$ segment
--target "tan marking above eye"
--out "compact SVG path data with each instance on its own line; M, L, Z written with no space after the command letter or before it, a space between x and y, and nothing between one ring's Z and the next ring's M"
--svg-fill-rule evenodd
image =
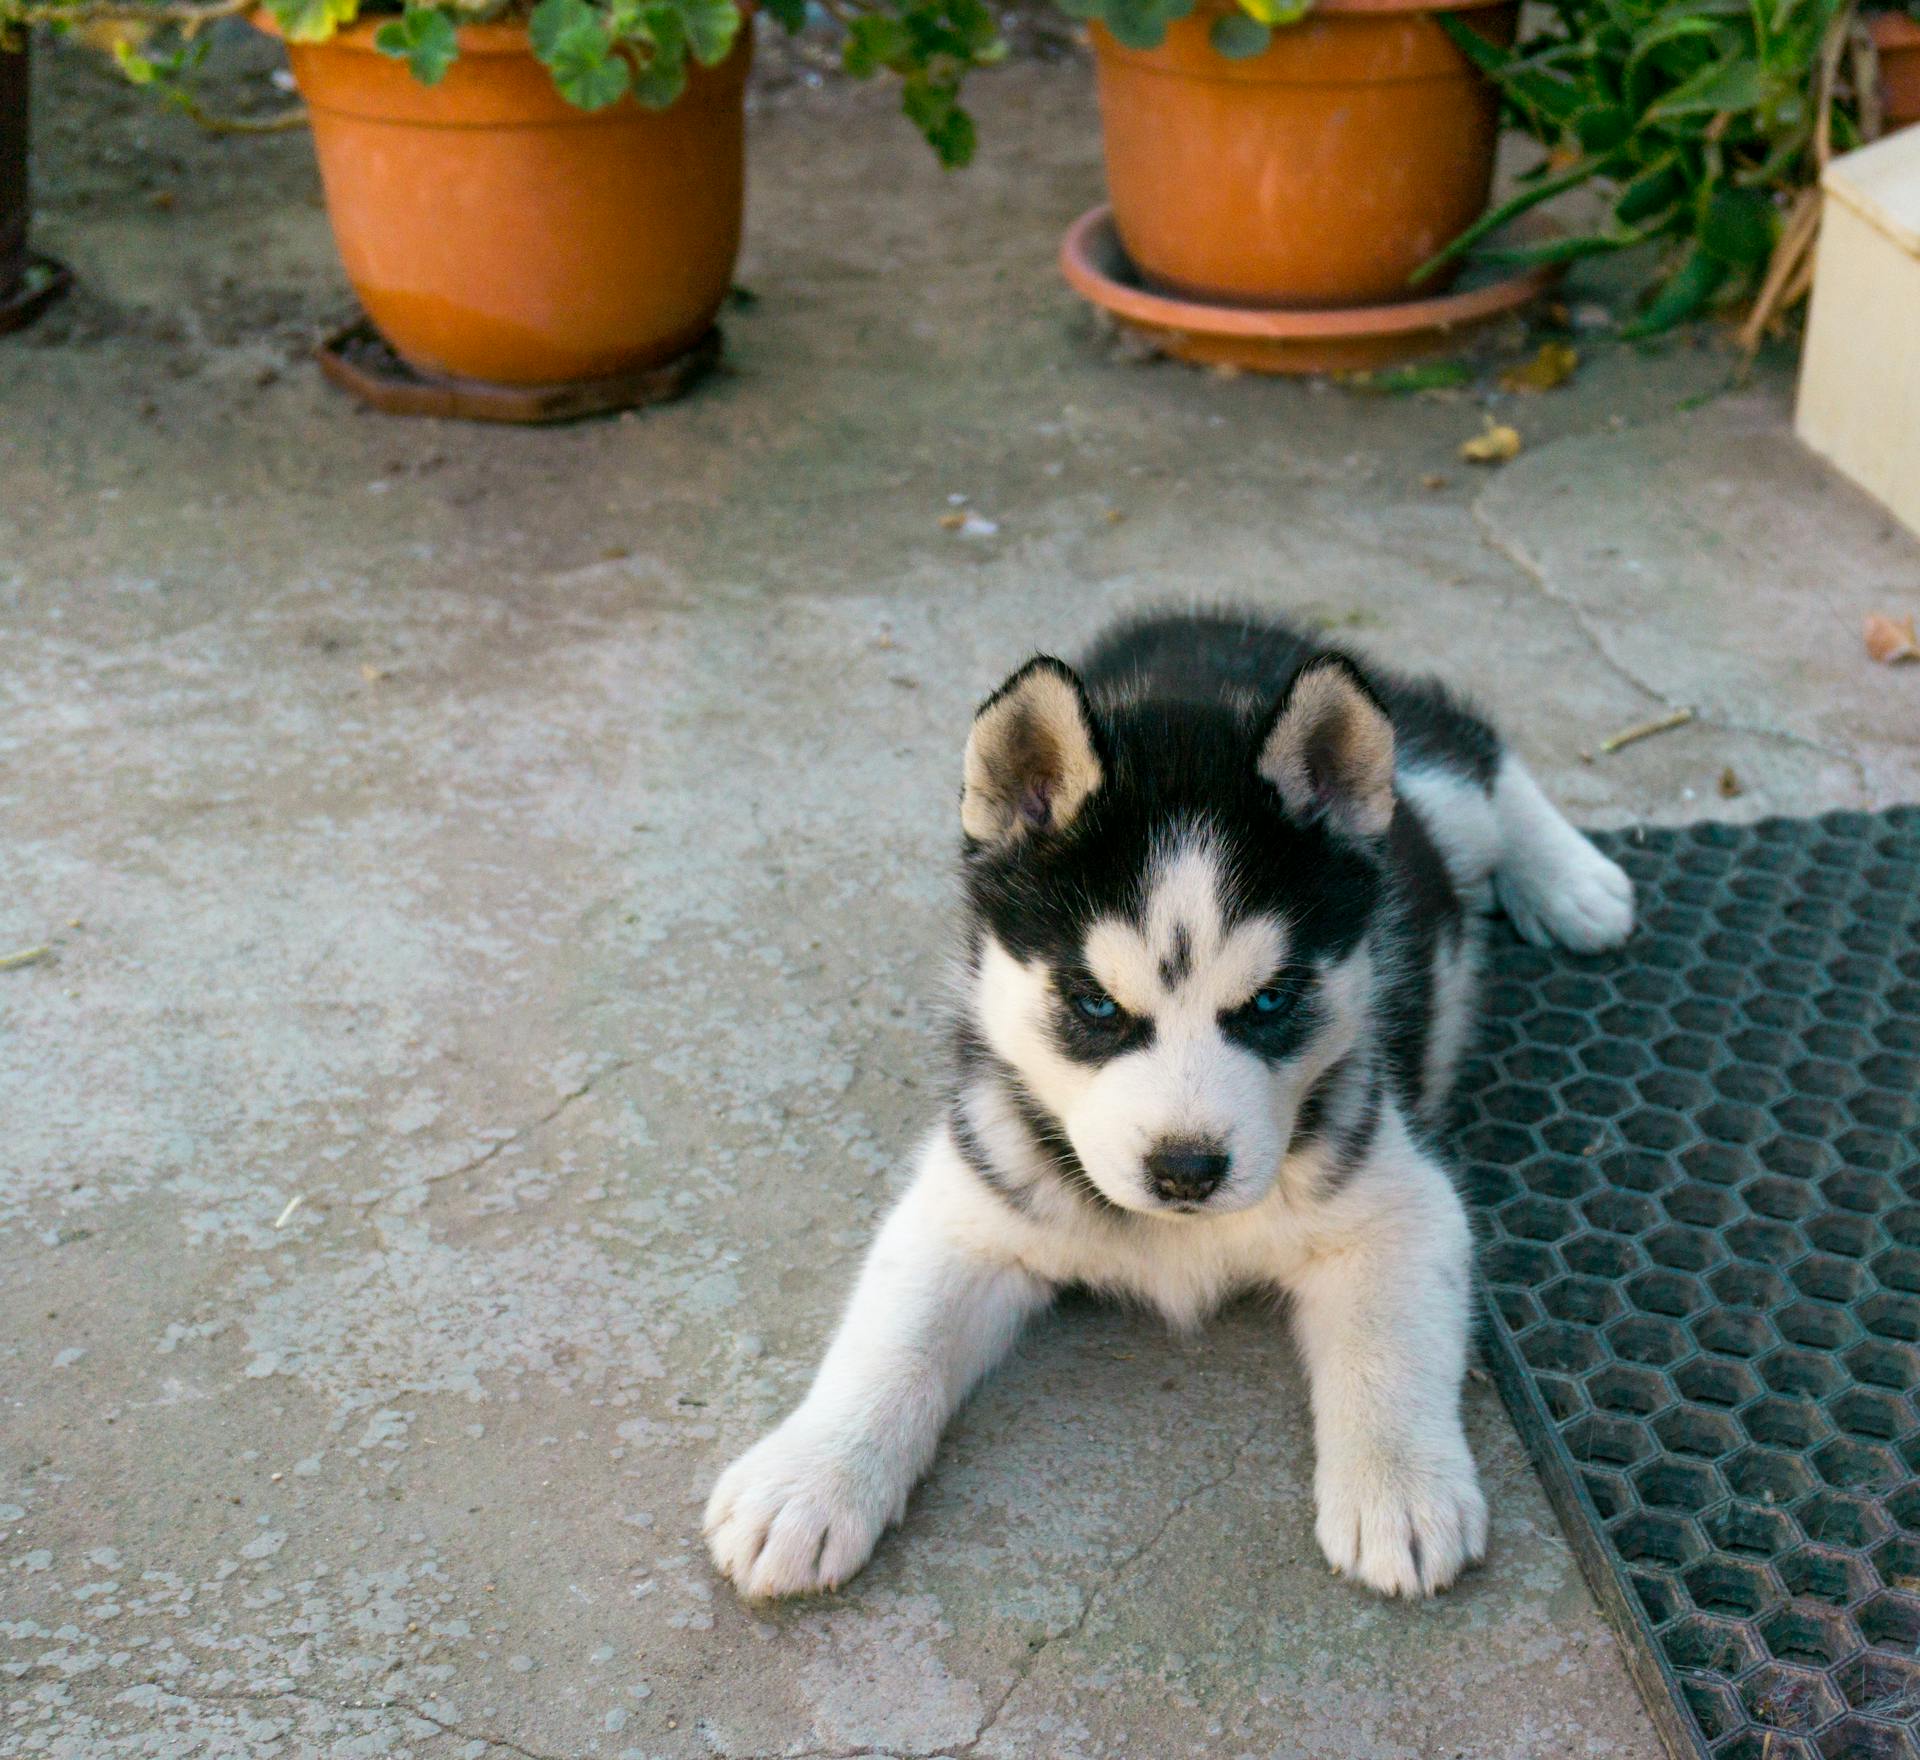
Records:
M1085 938L1084 957L1088 971L1107 993L1129 1013L1144 1016L1151 1015L1164 996L1157 977L1157 958L1138 929L1122 920L1108 918L1096 923Z
M1184 1008L1208 1016L1242 1006L1283 965L1288 941L1283 926L1271 918L1252 918L1235 925L1222 942L1203 947L1195 937L1188 974L1171 988L1161 979L1161 956L1136 926L1118 919L1103 919L1088 933L1084 949L1087 968L1096 981L1129 1013L1146 1016Z
M1227 1011L1245 1005L1284 965L1289 941L1284 926L1272 918L1249 918L1234 927L1209 967L1207 977L1210 1005L1217 1011Z
M1163 849L1151 867L1142 924L1118 917L1100 919L1088 932L1083 948L1087 969L1120 1006L1136 1016L1169 1015L1190 1010L1198 1016L1214 1015L1244 1004L1283 964L1291 940L1282 922L1269 917L1247 918L1226 928L1221 863L1216 850L1203 834L1193 833Z

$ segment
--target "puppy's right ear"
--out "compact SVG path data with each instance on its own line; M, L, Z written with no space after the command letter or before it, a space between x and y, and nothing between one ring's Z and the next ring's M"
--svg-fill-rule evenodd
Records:
M977 844L1004 844L1031 833L1064 831L1101 784L1103 776L1084 686L1070 667L1050 656L1039 656L1018 670L977 712L966 748L961 816L964 833Z

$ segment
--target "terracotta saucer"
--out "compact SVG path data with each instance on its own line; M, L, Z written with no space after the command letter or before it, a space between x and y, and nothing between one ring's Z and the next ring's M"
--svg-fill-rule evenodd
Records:
M678 398L715 365L721 354L721 333L716 325L684 354L658 366L594 380L550 385L503 386L421 372L404 362L364 316L323 339L315 352L323 374L332 381L382 413L525 424L549 424L636 408Z
M1060 267L1073 289L1164 354L1193 363L1268 373L1307 374L1369 370L1449 349L1465 329L1525 307L1560 279L1557 266L1536 267L1498 279L1473 281L1435 297L1362 307L1315 309L1273 309L1213 304L1159 294L1144 286L1120 244L1109 206L1101 205L1081 216L1069 229L1060 249Z
M24 278L14 291L0 300L0 335L23 328L69 289L73 279L71 270L64 264L50 257L36 254L29 257Z

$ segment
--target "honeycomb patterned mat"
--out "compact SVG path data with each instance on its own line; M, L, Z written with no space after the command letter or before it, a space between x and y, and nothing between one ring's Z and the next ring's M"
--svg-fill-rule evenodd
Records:
M1480 1225L1488 1360L1672 1755L1738 1760L1920 1760L1920 807L1877 813L1621 833L1597 838L1636 880L1642 928L1619 953L1590 959L1501 941L1492 955L1484 1035L1463 1080L1458 1162Z

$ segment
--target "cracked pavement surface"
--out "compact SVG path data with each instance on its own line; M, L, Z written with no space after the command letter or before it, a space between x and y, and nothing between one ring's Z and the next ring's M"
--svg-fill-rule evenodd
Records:
M1469 1389L1495 1530L1490 1563L1433 1606L1387 1606L1331 1578L1313 1549L1303 1393L1280 1322L1250 1304L1191 1339L1086 1303L1051 1316L963 1414L902 1529L846 1591L810 1604L748 1610L712 1578L696 1530L710 1477L799 1393L899 1165L934 1105L957 759L971 705L1035 646L1071 648L1117 608L1187 596L1281 605L1472 686L1578 818L1598 823L1807 810L1920 796L1920 673L1865 665L1859 616L1920 605L1917 548L1792 444L1781 362L1735 394L1715 341L1643 354L1594 342L1572 388L1502 405L1528 449L1491 475L1455 461L1482 418L1471 398L1382 398L1128 364L1057 284L1054 242L1101 186L1086 70L1021 62L980 83L981 163L942 177L874 89L767 87L754 122L752 220L726 375L671 410L546 434L392 422L357 413L297 359L301 339L345 306L303 140L204 141L58 56L42 95L42 242L76 261L86 289L39 331L1 344L0 950L52 948L0 981L0 1756L644 1757L1653 1756L1653 1733L1496 1399ZM1603 736L1679 705L1698 721L1588 764ZM993 531L943 528L958 495Z

